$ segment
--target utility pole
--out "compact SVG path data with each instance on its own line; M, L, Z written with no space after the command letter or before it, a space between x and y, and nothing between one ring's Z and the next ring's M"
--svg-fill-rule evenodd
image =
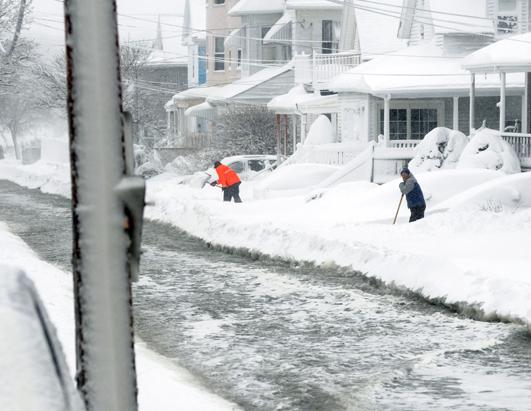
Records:
M91 411L134 411L138 409L133 330L131 281L138 273L138 260L145 187L143 179L131 177L132 138L129 133L124 132L124 125L130 122L122 111L122 98L120 72L120 62L115 0L64 0L65 17L70 145L72 188L73 238L73 271L76 327L77 383L87 409Z

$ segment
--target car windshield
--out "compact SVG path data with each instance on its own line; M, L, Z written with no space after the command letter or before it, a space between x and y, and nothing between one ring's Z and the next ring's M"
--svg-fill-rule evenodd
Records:
M229 167L234 171L237 173L240 173L244 171L244 165L243 163L238 161L239 162L234 162L229 164L228 167Z
M263 160L253 159L255 160L249 160L248 164L251 171L255 171L255 172L263 170L266 166L265 161Z

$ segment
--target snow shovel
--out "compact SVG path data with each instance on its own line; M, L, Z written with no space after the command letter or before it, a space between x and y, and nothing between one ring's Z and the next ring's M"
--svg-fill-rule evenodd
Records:
M397 220L398 215L401 207L402 201L403 203L404 194L402 194L400 199L398 207L393 221L393 225L395 225Z

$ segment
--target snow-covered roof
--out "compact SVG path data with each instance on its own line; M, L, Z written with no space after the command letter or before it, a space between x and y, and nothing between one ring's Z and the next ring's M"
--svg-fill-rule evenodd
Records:
M165 109L169 112L172 108L176 108L180 102L182 108L182 103L189 103L193 104L194 101L205 99L218 93L221 87L217 86L211 86L209 87L197 87L188 89L174 95L165 105Z
M372 57L400 49L406 46L406 39L398 39L398 32L400 21L396 16L399 11L402 4L402 0L386 0L386 6L382 5L375 8L356 8L355 11L360 45L363 59Z
M504 39L478 50L466 57L463 61L463 67L469 71L478 72L516 72L531 71L531 34L530 32Z
M391 95L392 97L409 96L455 96L467 96L470 84L470 75L462 67L462 56L456 56L446 55L443 49L433 44L425 44L419 46L411 47L373 59L354 68L336 77L329 85L329 89L338 92L348 92L370 94L377 96ZM478 93L499 90L499 77L491 74L477 77L476 82ZM523 84L523 75L508 75L507 84L509 88L521 88Z
M487 0L430 0L431 13L434 21L434 27L435 33L449 33L453 32L480 33L494 33L494 22L488 18L487 11Z
M277 67L271 67L265 68L250 76L238 80L228 85L223 87L213 95L208 97L207 101L215 105L218 103L234 98L256 87L273 80L277 77L283 74L293 70L293 63L291 62L283 66Z
M215 114L215 108L209 102L204 102L197 105L193 106L189 108L185 111L185 115L188 116L197 117L207 119L212 119Z
M235 6L231 8L228 14L232 16L240 16L254 14L267 14L282 13L285 8L285 0L240 0Z
M320 114L329 113L334 113L340 111L340 106L339 99L337 94L322 96L318 95L304 101L297 103L297 111L304 113Z
M322 0L286 0L286 9L324 9L341 10L343 7L343 5L332 1Z
M288 93L273 98L267 105L268 109L275 112L279 114L292 114L297 112L297 104L298 104L311 99L315 97L314 93L309 93L305 90L303 85L298 85L290 89Z
M153 50L150 54L147 60L147 65L152 66L188 66L188 58L186 55L182 55L172 52L164 50Z

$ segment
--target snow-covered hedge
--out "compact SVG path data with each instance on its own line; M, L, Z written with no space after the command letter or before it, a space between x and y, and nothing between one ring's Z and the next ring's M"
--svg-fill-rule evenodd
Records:
M491 129L485 128L478 131L465 148L460 158L457 168L461 169L472 168L478 168L502 171L508 174L521 173L521 167L520 162L512 146L503 139L498 131Z
M415 155L413 159L409 164L409 168L413 170L413 172L434 171L441 169L456 169L460 157L468 141L467 137L459 131L453 130L443 127L438 127L429 132L415 149Z

